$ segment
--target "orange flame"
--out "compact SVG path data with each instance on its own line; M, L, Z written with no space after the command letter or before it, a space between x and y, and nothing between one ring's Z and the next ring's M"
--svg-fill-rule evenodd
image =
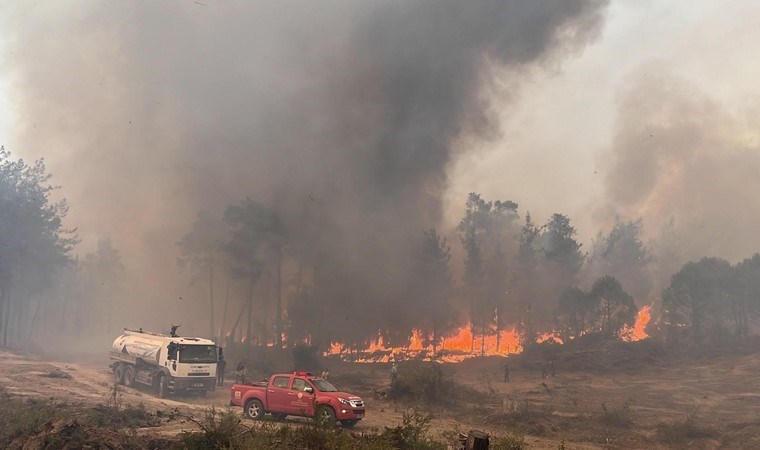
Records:
M652 304L644 307L638 312L636 321L633 327L626 327L621 334L624 341L630 342L642 340L647 338L650 336L646 333L645 329L651 319Z
M554 332L541 334L536 340L537 343L551 342L555 342L559 344L563 344L564 340L558 335L556 331L554 331Z
M521 352L520 336L515 329L509 330L502 330L498 335L492 330L491 334L484 335L474 335L469 324L458 329L453 333L441 339L440 344L434 346L432 336L425 336L421 330L414 329L406 345L396 347L388 346L381 334L368 342L366 348L360 351L360 355L355 361L360 362L387 362L393 359L405 359L412 358L430 361L457 362L473 356L487 356L515 354ZM333 342L329 350L325 352L325 356L344 354L345 349L342 343Z
M497 334L494 329L487 330L486 335L473 333L478 329L468 325L463 326L441 339L439 344L434 347L432 336L425 336L421 330L414 329L406 344L396 347L388 345L381 333L366 343L365 348L351 355L352 359L357 362L387 362L398 359L415 359L427 361L452 362L460 362L465 359L477 356L505 356L522 353L523 349L520 336L516 329L502 330ZM643 307L638 313L634 327L626 327L621 334L622 339L628 342L641 340L648 337L645 329L651 319L652 305ZM536 340L537 343L550 342L565 344L558 331L542 333ZM348 349L341 343L334 341L324 355L344 355Z

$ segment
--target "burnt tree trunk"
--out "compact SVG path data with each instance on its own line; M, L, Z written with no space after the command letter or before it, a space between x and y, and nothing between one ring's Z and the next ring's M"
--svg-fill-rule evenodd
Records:
M501 323L502 321L500 308L497 305L496 310L496 351L497 355L500 351L501 337Z
M4 347L7 346L8 329L9 325L9 319L11 311L11 295L9 289L4 292L5 296L4 303L4 309L2 329L2 344Z
M276 311L275 322L276 344L278 349L282 349L283 345L282 332L283 332L282 315L282 249L279 249L277 256L278 261L277 262L276 291Z
M489 447L489 435L483 432L475 430L472 430L466 435L460 432L459 437L460 442L459 449L462 450L487 450Z
M30 322L27 332L26 341L30 342L34 336L39 318L42 300L43 299L39 298L36 304L35 309Z
M221 343L225 336L225 328L228 309L229 304L230 284L230 278L228 275L226 290L225 299L221 321L218 334L219 342Z
M212 258L209 263L209 290L210 312L210 331L209 338L213 339L215 334L214 331L214 322L215 324L214 315L214 263Z
M252 334L252 324L253 316L252 318L253 302L254 281L251 277L249 284L249 288L248 309L246 341L246 347L247 353L250 353L251 348Z
M269 309L270 302L269 300L271 292L272 278L272 274L267 271L262 303L262 314L260 314L261 318L259 320L255 321L259 327L259 331L257 335L257 345L261 345L268 346L270 334L269 321L270 312Z
M468 450L488 450L490 442L488 434L480 431L471 430L468 435L467 441L465 449Z
M236 335L238 327L239 324L248 306L248 302L244 301L240 313L239 313L235 322L230 332L230 336L232 337L233 341L236 339Z
M6 290L2 289L0 292L0 346L5 346L4 340L2 336L5 332L5 318L6 314L5 310L6 300Z

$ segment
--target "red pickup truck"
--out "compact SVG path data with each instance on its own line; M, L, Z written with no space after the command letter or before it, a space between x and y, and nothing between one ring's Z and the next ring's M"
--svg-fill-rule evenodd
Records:
M245 416L252 419L261 419L266 412L283 419L289 415L319 418L326 423L334 423L338 421L345 427L354 427L365 415L364 402L360 397L340 391L328 382L307 372L295 372L291 374L274 374L269 380L250 384L234 384L231 389L231 405L242 406Z

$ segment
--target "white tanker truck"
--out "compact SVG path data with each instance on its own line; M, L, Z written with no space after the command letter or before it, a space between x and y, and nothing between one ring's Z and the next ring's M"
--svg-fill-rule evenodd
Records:
M125 329L123 334L114 340L112 349L109 354L109 358L114 361L111 365L117 383L132 386L140 384L150 387L158 397L164 398L171 394L196 392L202 395L215 387L218 356L218 349L213 341L206 339L176 336L176 327L173 327L172 334L168 335L139 330Z

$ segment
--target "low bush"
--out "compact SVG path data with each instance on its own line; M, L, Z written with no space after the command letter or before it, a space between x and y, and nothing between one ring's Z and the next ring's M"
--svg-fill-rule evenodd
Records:
M609 407L604 403L601 404L602 411L601 420L604 423L611 426L626 428L632 425L631 401L630 398L617 407Z
M698 425L696 421L696 413L689 415L683 420L669 424L661 423L657 425L657 437L660 442L671 445L683 444L688 441L696 439L704 439L715 438L719 436L717 430L711 428Z
M460 403L472 402L482 404L488 401L487 395L456 382L452 370L436 363L410 362L399 368L397 381L392 384L387 396L391 399L424 404L427 408L431 405L449 405Z
M61 409L56 407L51 407L50 401L45 401L37 399L23 399L14 397L7 393L4 388L0 387L0 448L5 448L16 438L34 433L41 425L50 421L58 417L61 413Z
M268 448L278 449L292 448L321 450L334 449L339 450L422 449L446 449L446 444L429 437L428 432L431 417L416 411L404 415L402 424L396 427L386 427L381 433L376 430L360 433L349 432L337 427L327 427L314 424L307 426L282 425L269 421L255 422L251 428L242 425L238 415L230 411L219 412L212 409L207 412L203 421L196 423L202 428L200 432L184 433L173 448L180 449L196 450L212 448L226 448L242 450Z
M502 436L498 436L492 439L490 448L493 450L522 450L527 448L527 444L525 440L523 435L518 433L512 433Z

